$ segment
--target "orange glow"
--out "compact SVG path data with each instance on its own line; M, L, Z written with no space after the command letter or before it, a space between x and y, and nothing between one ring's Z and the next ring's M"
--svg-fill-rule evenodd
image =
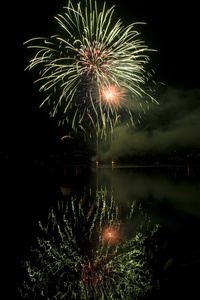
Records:
M113 225L110 227L105 226L102 233L102 241L105 243L109 242L109 243L111 246L116 244L120 242L121 235L120 234L119 229L119 225L117 224L118 225Z
M120 89L117 85L111 84L113 85L103 87L101 93L103 99L106 105L107 104L114 105L118 107L119 106L123 105L124 101L129 101L125 98L126 96L126 90L124 89Z
M61 140L61 141L67 138L71 139L75 139L69 135L66 135L62 137Z
M108 102L111 102L117 104L119 101L120 95L121 97L121 92L120 92L118 87L114 85L110 85L109 87L104 87L102 91L102 95L104 100Z

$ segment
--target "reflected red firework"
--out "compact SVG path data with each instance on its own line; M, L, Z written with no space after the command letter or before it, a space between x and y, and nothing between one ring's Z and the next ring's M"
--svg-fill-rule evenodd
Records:
M101 297L101 291L100 287L102 283L106 280L109 274L109 269L107 265L107 261L106 258L98 260L97 261L92 258L90 259L88 258L85 262L84 268L82 269L81 276L83 283L86 284L88 291L89 289L90 295L93 295L94 293L100 297Z
M120 224L117 223L117 224L109 226L105 226L102 231L101 236L103 244L104 243L109 243L109 246L114 246L119 243L121 242L125 242L127 239L125 235L121 233L123 232L122 231L120 227Z
M133 223L126 223L133 220L134 214L135 201L131 204L129 214L124 218L120 218L121 212L116 204L115 200L109 201L107 191L105 187L105 192L102 188L102 194L94 203L93 213L91 212L89 216L76 197L72 197L70 201L58 201L58 211L50 209L47 222L44 226L40 220L39 225L42 231L42 237L37 238L39 249L33 249L35 262L29 261L24 262L28 282L24 281L23 286L23 290L19 289L23 298L38 299L43 295L48 299L91 299L95 300L104 299L149 299L147 297L155 285L159 287L153 275L154 271L149 268L149 261L154 258L153 252L155 248L152 240L159 237L157 235L158 225L146 236L141 232L137 232L133 235L126 226ZM149 220L145 221L148 225L149 229ZM150 241L150 246L146 246ZM143 223L140 228L142 229Z

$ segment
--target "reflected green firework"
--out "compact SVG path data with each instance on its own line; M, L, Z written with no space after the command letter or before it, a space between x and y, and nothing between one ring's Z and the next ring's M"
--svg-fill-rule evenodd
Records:
M144 299L147 298L152 289L157 283L154 279L153 273L148 264L147 238L153 239L158 227L155 227L148 235L141 231L142 223L148 225L148 221L144 219L140 226L140 231L133 230L132 220L134 220L135 202L130 205L128 215L123 215L122 211L115 202L112 196L107 200L106 191L102 191L102 195L97 198L88 208L76 199L75 197L71 199L70 203L59 203L56 213L52 208L48 216L48 221L46 226L39 222L40 227L42 231L40 237L38 237L38 249L32 250L36 258L32 262L28 261L24 263L27 271L27 278L21 292L22 296L31 299Z
M85 8L79 2L75 8L70 0L64 9L63 13L55 17L60 27L59 33L48 38L38 37L28 41L28 48L33 48L37 50L35 57L31 60L27 69L31 69L37 67L40 69L40 77L37 81L41 84L40 90L46 94L45 99L41 105L47 102L50 106L50 115L53 116L57 113L62 116L75 128L79 125L91 122L91 117L94 121L98 132L105 132L105 127L113 128L116 119L120 115L120 122L124 119L125 123L134 125L141 116L139 111L148 107L148 100L157 101L150 95L149 84L149 80L152 76L146 69L149 59L148 53L153 50L150 50L139 37L139 33L136 29L138 23L134 23L127 26L124 26L121 20L113 21L114 7L106 9L106 3L99 9L96 1L93 2L85 0Z

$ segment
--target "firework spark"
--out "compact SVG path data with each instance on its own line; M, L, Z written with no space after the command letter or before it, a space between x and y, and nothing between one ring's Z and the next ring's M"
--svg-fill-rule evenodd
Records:
M116 108L118 108L120 104L121 105L123 101L127 101L129 100L125 99L125 92L121 89L120 91L120 88L114 85L111 85L107 87L103 87L102 90L101 94L102 96L102 103L104 100L105 104L109 105L116 106Z
M136 232L130 236L130 232L128 232L127 225L134 218L135 208L135 202L130 205L129 214L124 217L120 216L120 209L114 200L112 194L109 199L107 191L101 189L101 196L99 194L88 215L88 207L84 206L74 197L68 203L59 202L57 212L51 208L48 218L48 222L46 226L39 222L40 227L42 230L42 237L38 237L39 249L33 250L36 255L35 261L28 261L24 264L26 268L28 277L21 292L24 297L28 296L31 299L71 299L142 299L148 296L152 289L153 285L153 274L148 266L147 259L147 239L148 236L141 232ZM157 227L148 234L153 240Z
M64 13L54 17L61 27L60 34L53 35L48 38L41 37L32 39L28 41L28 48L32 48L37 49L37 52L27 68L29 70L38 66L40 69L40 77L38 80L41 84L40 90L46 93L46 97L41 106L47 101L51 107L50 115L53 116L60 111L72 125L73 128L90 120L87 114L91 115L99 131L105 128L105 121L112 126L110 119L115 119L119 114L126 116L125 121L134 125L139 115L135 109L135 102L138 101L145 105L148 99L156 101L144 87L151 76L149 72L144 68L149 61L148 51L153 51L147 47L142 40L138 38L139 33L135 28L139 23L134 23L127 26L124 26L121 20L113 21L114 6L106 10L106 3L99 9L96 2L86 1L86 5L83 9L79 2L76 9L70 0L68 6L64 8Z

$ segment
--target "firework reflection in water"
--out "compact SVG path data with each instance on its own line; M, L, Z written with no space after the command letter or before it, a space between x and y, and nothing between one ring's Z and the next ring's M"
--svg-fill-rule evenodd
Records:
M148 230L149 224L148 218L143 215L143 220L139 226L140 230L136 231L130 224L135 219L136 201L129 205L129 211L128 215L124 216L121 209L117 205L111 192L109 199L106 189L98 193L96 198L88 209L83 201L78 201L76 197L72 197L71 201L66 203L59 202L56 212L52 209L50 210L46 227L40 222L39 223L42 233L38 240L39 248L32 251L36 258L33 263L28 261L24 263L27 273L27 279L21 292L23 296L32 299L76 299L145 299L151 291L153 286L159 286L153 275L153 271L148 267L149 251L147 248L147 240L154 240L158 227L157 225L152 231Z

